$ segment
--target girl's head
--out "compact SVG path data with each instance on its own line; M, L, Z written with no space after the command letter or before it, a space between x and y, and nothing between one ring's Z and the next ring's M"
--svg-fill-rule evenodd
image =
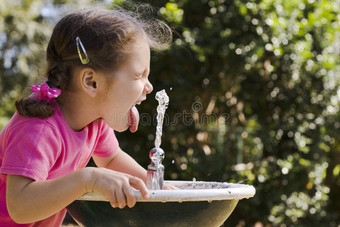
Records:
M89 67L98 72L102 72L109 77L113 75L108 72L118 71L122 64L127 61L131 54L132 47L142 40L148 43L149 47L155 49L161 49L167 46L171 40L171 31L168 26L156 20L144 20L138 15L133 15L129 12L118 10L82 10L67 15L58 22L55 27L48 45L46 54L47 62L47 72L46 74L48 86L58 88L62 91L62 94L75 89L72 76L74 71L80 68ZM26 116L43 118L51 116L54 112L50 105L45 100L37 101L29 98L27 99L21 99L16 102L16 106L19 114ZM84 58L85 54L79 44L83 45L89 60L88 64L83 64L77 50L77 37L79 37L78 42L78 48ZM57 101L62 104L63 100L59 97ZM109 81L114 78L107 78Z

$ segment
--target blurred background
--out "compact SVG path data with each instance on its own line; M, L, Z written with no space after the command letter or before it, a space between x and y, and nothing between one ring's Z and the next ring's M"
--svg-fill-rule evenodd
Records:
M167 153L164 162L166 179L239 182L253 185L257 191L255 197L241 202L223 226L340 226L340 115L339 111L340 89L340 0L175 0L169 1L159 0L155 1L144 1L155 7L153 14L166 21L174 31L173 45L161 53L152 52L150 80L153 84L154 90L139 108L141 119L138 131L133 134L129 132L117 133L121 147L146 168L150 161L148 153L154 146L157 101L153 98L156 92L165 88L171 101L165 115L161 148ZM124 0L115 1L67 0L1 0L0 7L0 129L6 124L14 112L14 101L28 90L31 84L45 73L45 49L54 24L62 14L72 9L83 8L95 3L106 8L112 8L112 4L125 4Z

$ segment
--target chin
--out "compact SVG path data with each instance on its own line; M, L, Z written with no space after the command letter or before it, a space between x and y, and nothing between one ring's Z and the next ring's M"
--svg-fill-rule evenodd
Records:
M119 132L123 132L126 131L129 127L129 125L124 126L112 127L115 131Z

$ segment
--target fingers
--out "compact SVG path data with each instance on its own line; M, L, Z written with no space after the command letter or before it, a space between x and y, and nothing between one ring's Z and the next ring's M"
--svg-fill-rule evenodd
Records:
M167 183L165 183L163 187L163 190L179 190L179 188L171 184Z
M130 185L134 187L135 188L140 191L141 194L144 199L149 199L149 193L147 188L144 182L139 178L135 177L131 177L130 180Z
M134 192L134 188L140 191L144 199L149 199L149 193L145 184L140 178L123 173L105 169L101 169L97 174L96 180L93 186L93 191L101 194L108 198L112 207L116 207L123 208L127 205L131 208L136 204L136 197Z
M114 193L111 197L110 202L111 206L114 208L118 207L118 203L116 197L116 196Z
M133 189L130 184L130 178L136 178L128 175L124 179L123 177L121 186L116 186L115 191L112 195L111 205L114 207L124 208L126 205L131 208L136 204L136 197ZM134 181L138 181L139 178L136 179L138 180L131 180ZM144 183L142 180L141 182L144 184Z
M122 209L123 208L126 206L127 200L124 193L122 189L117 189L115 193L118 205L118 207Z
M128 207L132 208L136 203L136 197L134 192L131 186L129 185L128 187L124 187L123 190L126 197L126 202L128 206Z

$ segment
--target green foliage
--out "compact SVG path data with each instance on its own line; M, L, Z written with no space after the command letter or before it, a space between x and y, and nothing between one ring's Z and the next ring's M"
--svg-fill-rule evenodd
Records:
M42 1L5 1L1 3L0 10L1 17L0 18L0 127L2 128L9 118L13 113L15 99L19 97L26 86L29 80L36 78L39 73L39 67L41 64L41 55L44 51L44 47L42 45L50 33L50 27L44 25L39 10L44 5Z
M160 9L160 14L164 16L168 22L173 22L178 24L182 22L183 12L183 10L178 8L178 5L174 3L168 2L167 2L165 6Z
M153 53L150 78L155 91L165 88L170 98L170 102L163 128L162 147L167 154L164 162L166 179L173 179L242 182L254 185L257 191L254 198L241 201L226 223L227 226L253 226L256 222L276 226L337 226L340 222L339 212L340 162L339 84L340 76L340 0L254 0L250 1L240 0L188 0L182 1L172 0L156 2L160 14L175 30L173 47L162 53ZM24 4L7 3L0 6L1 17L0 30L0 60L1 98L0 119L8 119L13 112L13 102L30 80L35 78L41 57L41 45L50 31L50 27L43 24L44 19L38 11L28 10L35 4L44 4L41 0L31 1ZM156 101L153 92L140 108L141 120L138 132L132 134L128 132L117 134L121 147L132 155L145 167L150 163L148 152L153 146L156 122Z
M254 185L257 190L256 196L248 201L241 201L236 210L227 222L232 226L244 223L251 225L257 222L274 225L317 226L327 223L331 226L336 226L339 221L339 207L334 201L339 201L339 184L337 166L339 162L339 130L340 126L337 122L339 106L339 60L340 46L339 1L223 1L219 0L201 1L171 1L171 11L165 2L160 11L176 30L174 45L167 53L153 57L151 77L156 90L167 88L170 96L170 105L167 111L170 120L165 126L162 146L166 152L166 173L168 178L183 179L212 180L238 182L247 179L246 183ZM141 127L140 134L134 137L143 149L152 147L153 133ZM172 16L176 8L183 10L182 20L174 21ZM142 109L145 113L153 112L157 103L153 102ZM143 144L148 137L151 141ZM146 156L142 153L139 157Z

